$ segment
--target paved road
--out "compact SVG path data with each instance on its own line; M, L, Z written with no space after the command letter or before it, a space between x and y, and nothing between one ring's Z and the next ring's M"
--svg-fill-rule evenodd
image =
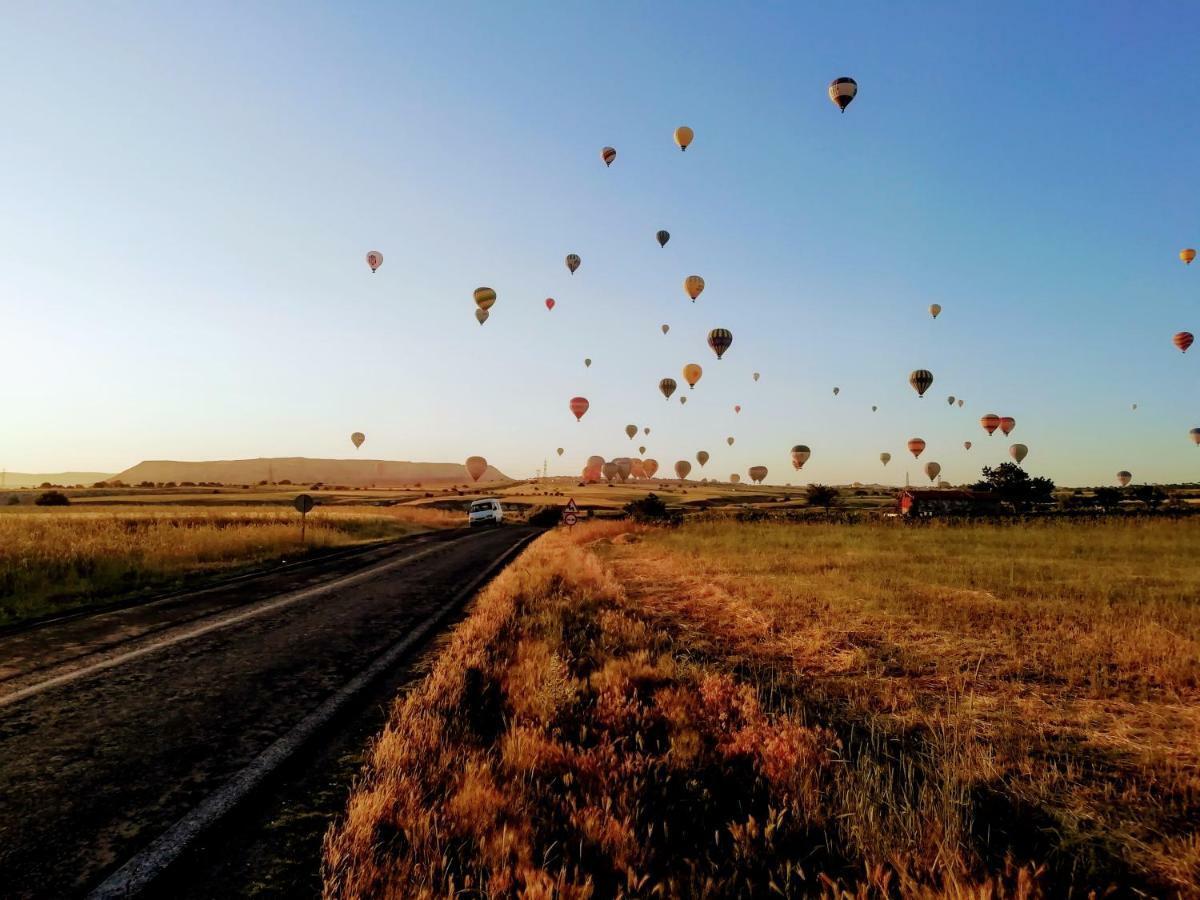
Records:
M512 527L479 533L442 532L255 577L160 603L79 619L0 638L0 895L21 897L80 896L187 813L413 627L428 618L505 551L532 533L528 528Z

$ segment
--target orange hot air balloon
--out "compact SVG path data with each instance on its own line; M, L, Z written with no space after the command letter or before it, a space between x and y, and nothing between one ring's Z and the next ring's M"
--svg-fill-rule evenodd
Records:
M811 454L810 448L805 445L795 445L791 450L791 458L794 469L801 470L805 462L810 458Z
M915 458L919 458L919 457L926 447L926 442L920 438L912 438L907 443L908 448Z
M1186 264L1190 265L1191 262L1196 258L1197 252L1195 249L1187 248L1180 251L1179 255L1181 260Z
M547 298L545 301L545 305L548 310L553 310L557 302L552 298Z
M684 281L684 289L693 302L697 299L700 294L704 289L705 285L704 279L697 275L689 275Z
M767 477L768 471L766 466L757 465L749 468L748 473L752 481L756 483L761 483Z
M653 478L658 470L659 464L657 460L652 458L647 458L643 463L643 467L646 473L646 478Z
M1005 436L1009 435L1016 425L1014 417L1005 416L1000 418L999 428Z
M1173 338L1174 345L1182 352L1186 352L1194 341L1194 337L1192 333L1186 331L1182 331L1175 334Z
M682 152L686 150L694 138L694 131L688 126L684 125L676 128L674 132L674 140Z
M606 146L607 147L602 148L601 155L602 159L607 167L610 167L612 163L615 159L617 154L614 148Z
M682 480L686 479L691 470L691 462L684 460L679 460L674 465L674 470L678 479Z
M939 463L931 461L925 464L924 471L931 482L935 480L940 473L941 467Z
M1029 453L1028 448L1026 445L1019 443L1015 443L1009 447L1010 454L1019 466Z
M641 479L645 477L644 461L639 458L633 458L631 461L631 472L633 477Z
M586 465L587 468L598 468L603 465L605 460L600 455L592 455L587 458Z
M469 474L476 483L487 470L488 464L485 458L481 456L469 456L466 461L465 466Z
M575 416L578 422L582 417L588 410L590 405L586 398L577 396L572 398L569 403L570 410Z
M980 424L990 437L1000 425L1001 421L1000 417L993 413L988 413L980 418Z
M480 310L487 311L493 306L497 298L497 294L495 290L489 287L478 287L473 294L474 300Z
M702 368L697 364L691 363L684 366L682 372L684 379L688 384L690 389L694 389L695 384L699 381L702 375Z

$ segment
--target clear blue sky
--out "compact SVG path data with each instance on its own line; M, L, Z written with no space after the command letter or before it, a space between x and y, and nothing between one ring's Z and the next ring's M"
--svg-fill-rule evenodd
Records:
M636 454L623 426L651 425L647 451L665 466L707 448L713 476L767 464L773 481L904 480L907 438L920 435L950 481L968 480L1018 439L1032 448L1025 468L1067 484L1105 482L1125 467L1140 481L1196 480L1200 458L1186 431L1199 423L1200 346L1183 356L1170 345L1176 330L1200 331L1200 263L1185 268L1177 251L1200 244L1200 16L1178 3L737 4L615 2L582 4L23 4L9 5L0 37L0 416L0 464L13 471L118 470L143 458L207 459L278 455L351 456L350 431L366 431L368 458L457 460L478 452L511 475L527 475L548 456L554 473L577 472L586 456ZM686 408L660 398L655 385L693 360L706 369ZM859 97L842 116L825 96L828 81L843 74L859 80ZM1018 419L1011 440L984 435L976 420L989 410ZM471 294L481 284L500 293L489 323L476 325ZM733 330L734 348L718 363L703 339L715 325ZM905 381L917 366L935 372L931 394L920 402ZM808 443L814 455L798 478L787 465L790 445ZM674 148L672 129L686 122L697 134L686 155ZM588 395L593 408L579 425L566 409L571 395ZM709 285L693 306L680 285L694 271ZM368 248L384 252L385 265L373 276L362 259ZM620 154L610 170L598 158L608 143ZM573 277L562 262L570 251L584 259ZM665 250L653 238L660 227L673 234Z

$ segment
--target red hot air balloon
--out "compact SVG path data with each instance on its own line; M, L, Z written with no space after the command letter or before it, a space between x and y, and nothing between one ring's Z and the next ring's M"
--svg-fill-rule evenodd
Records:
M913 453L914 458L919 458L920 455L926 447L926 442L920 438L912 438L907 443L908 450Z
M581 420L582 416L588 411L590 405L588 399L578 396L572 398L569 403L570 410L576 417L577 421Z
M1182 352L1186 352L1194 341L1194 337L1192 333L1186 331L1182 331L1175 334L1173 338L1174 345Z
M545 305L548 310L553 310L557 302L552 298L547 298L545 301Z
M980 418L980 424L990 437L1001 424L1001 418L997 415L993 413L988 413Z
M1005 436L1009 435L1015 428L1015 419L1012 417L1006 416L1000 418L999 427L1000 429Z

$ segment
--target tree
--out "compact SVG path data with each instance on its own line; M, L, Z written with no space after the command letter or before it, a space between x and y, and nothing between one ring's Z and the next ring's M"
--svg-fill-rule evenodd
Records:
M650 492L643 498L632 500L623 506L626 515L637 520L660 520L669 517L669 511L664 501L654 493Z
M823 506L827 512L839 501L840 493L838 488L832 486L816 483L808 485L807 492L807 500L809 506Z
M1109 486L1095 488L1094 495L1096 505L1106 512L1109 512L1119 508L1123 496L1122 491L1118 488Z
M1166 492L1161 488L1155 485L1144 484L1132 489L1131 494L1137 500L1143 503L1152 511L1156 511L1168 498Z
M1044 477L1031 478L1022 468L1013 463L1004 463L994 468L986 465L982 471L982 479L973 485L974 490L990 493L1000 499L1008 502L1018 509L1023 509L1032 504L1052 502L1055 486L1053 481Z
M65 506L70 505L70 501L68 497L59 491L51 490L43 493L36 498L35 505L42 506Z

